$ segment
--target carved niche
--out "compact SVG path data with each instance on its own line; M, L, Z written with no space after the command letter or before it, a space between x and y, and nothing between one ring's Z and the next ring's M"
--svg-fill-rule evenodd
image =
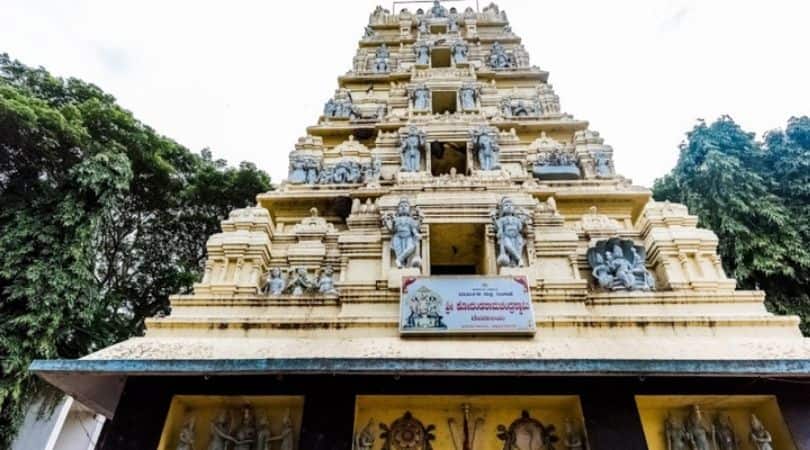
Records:
M555 433L555 427L551 425L546 426L536 419L530 417L529 412L525 410L521 412L521 417L512 422L508 428L503 425L498 425L497 430L499 439L504 441L504 445L503 450L555 450L554 443L559 440Z
M389 426L380 423L380 427L383 431L379 437L384 440L382 450L433 450L431 441L435 440L434 430L435 426L431 424L426 426L412 415L410 411L406 411L403 416L397 419Z

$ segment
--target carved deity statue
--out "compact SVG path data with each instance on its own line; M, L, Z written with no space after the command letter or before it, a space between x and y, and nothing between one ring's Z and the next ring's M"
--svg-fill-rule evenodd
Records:
M613 170L611 166L610 158L606 153L602 152L598 152L593 155L594 163L594 172L598 178L609 178L613 176Z
M320 275L318 282L318 289L319 293L327 295L334 295L338 294L338 292L334 285L334 271L331 265L326 265Z
M390 59L390 53L385 43L384 43L379 47L375 50L374 71L379 73L386 72L390 72L390 67L389 63Z
M752 414L750 422L750 430L749 439L756 449L757 450L774 450L771 434L766 429L756 415Z
M272 437L269 420L266 415L262 415L259 419L258 429L256 437L256 450L272 450L270 438Z
M370 419L368 423L356 434L354 441L354 450L372 450L375 442L374 421L373 419Z
M524 410L521 414L521 417L513 422L508 428L503 425L498 425L496 429L498 433L497 437L504 442L504 450L554 450L554 443L559 440L555 433L555 427L552 425L545 426L539 421L531 417L528 412Z
M452 9L448 17L448 26L447 31L450 33L455 33L459 31L458 22L458 16L455 12L455 9Z
M413 90L412 94L413 106L415 110L427 110L431 108L430 101L430 90L423 84Z
M458 40L453 43L451 47L451 55L452 59L455 64L467 62L467 57L469 48L466 42L462 40Z
M391 249L395 256L395 263L398 268L411 267L421 267L421 260L419 256L419 251L421 219L417 208L412 208L407 199L401 199L398 205L396 215L388 213L382 217L383 226L392 234Z
M298 184L304 183L313 184L318 180L319 163L314 157L302 155L291 155L288 179L289 183Z
M280 441L279 450L294 450L294 442L295 434L289 409L287 410L282 420L282 426L279 435L274 436L269 439L271 441Z
M247 406L243 408L242 415L242 420L239 427L235 430L234 437L235 440L233 450L253 450L253 445L256 440L256 429L254 423L254 416L251 408Z
M500 148L497 142L497 137L496 132L489 130L485 127L482 127L471 130L473 148L478 157L480 170L495 170L500 168L499 161L499 154Z
M506 51L502 44L497 41L493 43L488 61L489 67L496 69L510 68L515 66L513 59Z
M712 432L711 428L705 425L700 409L698 405L692 405L689 415L686 422L686 426L692 448L695 450L714 450L711 445L712 437Z
M460 88L459 94L460 102L462 110L473 110L477 108L478 89L474 85L470 84L465 84Z
M665 422L665 434L667 445L667 450L688 450L689 434L684 427L682 422L670 413Z
M369 184L374 184L379 183L381 175L382 165L382 160L378 157L373 157L371 161L368 165L364 167L364 172L363 177L365 182Z
M208 450L228 450L231 443L235 443L236 439L230 435L230 421L226 411L221 411L211 423L211 434L208 447Z
M524 266L524 261L523 257L525 244L524 235L529 219L527 215L517 209L510 198L504 196L495 210L491 212L492 221L495 228L498 250L496 262L499 267L520 267Z
M192 415L185 420L182 428L180 432L178 440L178 444L175 450L194 450L195 436L195 419Z
M408 172L416 172L420 170L421 150L425 144L425 136L424 132L411 125L405 135L401 139L400 152L401 150L401 171Z
M292 271L289 277L289 281L283 293L290 293L293 295L301 295L305 292L310 292L315 289L315 283L310 278L306 268L298 267Z
M431 45L429 41L420 41L414 45L413 50L416 56L416 64L421 65L429 65L430 61Z
M612 238L607 240L598 241L594 247L588 250L587 257L592 270L592 275L600 287L611 290L637 290L646 291L653 290L655 286L653 278L645 266L645 260L646 256L643 247L637 246L631 241L617 238Z
M567 450L585 450L585 443L582 430L578 428L572 418L566 418L564 425L564 431L563 444Z
M282 272L280 268L273 268L268 275L266 282L262 290L263 293L270 295L280 295L284 291L285 285L285 281Z
M718 450L739 450L739 443L733 428L729 417L718 414L715 418L714 425L715 442Z
M438 0L434 0L432 8L429 11L429 16L437 18L446 18L448 15L448 11Z

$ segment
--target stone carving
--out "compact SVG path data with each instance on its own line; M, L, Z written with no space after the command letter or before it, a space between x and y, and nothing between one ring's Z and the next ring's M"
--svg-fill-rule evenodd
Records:
M451 56L454 64L464 63L467 62L467 59L469 48L466 42L462 40L456 40L451 46Z
M326 180L327 183L335 183L339 184L344 183L355 183L360 182L361 176L361 169L359 163L353 160L347 159L338 161L332 168L331 173L331 179Z
M456 33L459 31L458 22L458 16L456 13L455 8L452 8L448 17L448 27L447 29L448 33Z
M417 42L414 46L413 50L416 56L416 64L421 65L430 65L431 43L425 40Z
M414 126L409 126L405 135L401 137L401 143L400 147L401 157L401 171L408 172L417 172L420 170L421 150L425 144L425 133Z
M529 412L525 410L521 412L521 417L512 422L508 428L503 425L498 425L497 430L499 439L504 441L504 450L554 450L554 443L559 440L555 433L555 427L552 425L545 426L539 421L530 417Z
M473 110L477 109L477 100L479 96L479 89L473 84L464 84L461 88L459 92L460 103L462 110Z
M228 450L231 443L235 443L236 439L230 435L230 420L227 412L222 410L211 423L211 434L208 447L208 450Z
M495 170L500 168L499 161L499 154L500 148L497 142L497 132L486 127L473 128L470 133L472 138L473 148L478 157L480 170Z
M687 450L687 446L689 442L689 435L682 422L670 413L669 413L665 422L665 434L667 445L667 450Z
M287 410L282 420L281 429L279 435L271 437L269 441L280 441L279 450L294 450L294 442L295 434L293 425L289 410Z
M356 434L354 440L354 450L372 450L375 442L375 435L373 430L374 420L370 419L368 423L359 431Z
M533 166L532 173L536 178L544 180L556 180L579 179L581 174L575 155L572 153L566 152L559 149L555 149L550 152L539 155L537 160Z
M364 38L372 38L376 36L376 32L374 29L367 25L366 27L365 25Z
M563 444L567 450L585 450L585 440L583 432L576 424L573 418L566 418L564 425L564 431Z
M447 8L444 7L438 0L434 0L432 8L428 12L428 17L439 18L447 18L449 14Z
M498 267L521 267L525 265L523 256L525 245L524 233L529 222L528 214L516 208L511 199L507 197L502 197L496 209L490 213L496 236L497 244L498 245L496 262Z
M335 95L334 99L329 99L324 106L323 115L328 118L351 118L357 115L356 109L353 103L353 99L350 91L342 89Z
M382 217L383 226L392 233L391 250L395 256L395 263L398 268L411 267L421 267L421 260L419 253L421 218L418 208L412 208L407 199L401 199L398 205L396 215L389 213Z
M637 246L630 240L611 238L611 239L598 241L595 246L589 249L587 253L588 260L592 270L592 274L601 288L611 290L632 290L648 291L654 289L654 280L645 267L645 249L641 246Z
M306 268L299 267L292 270L290 274L288 283L283 292L284 293L298 296L302 295L306 292L312 292L316 287L315 282L310 278Z
M290 158L290 173L288 177L289 182L295 184L349 184L365 182L378 182L381 168L381 161L372 159L370 163L364 165L351 158L344 158L329 166L321 166L315 157L296 155Z
M180 432L178 440L178 444L175 450L194 450L195 436L195 420L194 416L190 416L185 419L183 426Z
M289 183L300 184L304 183L313 184L318 181L318 172L320 165L317 159L314 157L306 155L294 155L290 157L290 166L288 178Z
M593 155L594 167L594 171L598 179L599 178L610 178L614 175L614 171L612 166L612 162L608 154L603 152L598 152Z
M501 112L504 117L538 117L542 115L543 111L541 104L537 99L531 101L524 99L515 99L509 96L506 96L501 100L500 105Z
M718 414L715 418L714 425L714 433L717 450L739 450L739 441L734 431L729 417Z
M375 52L374 65L374 71L380 73L390 72L390 53L385 43L378 47Z
M268 275L266 282L262 289L262 293L269 295L281 295L284 290L285 286L285 280L281 269L276 267L272 269Z
M338 291L334 285L334 271L331 265L326 265L322 271L319 277L318 282L318 292L325 295L337 295Z
M262 415L259 419L258 429L256 437L256 450L272 450L272 446L271 442L272 433L270 429L270 425L268 417L266 415Z
M363 175L364 181L368 184L379 184L381 176L382 162L379 157L373 157L370 164L364 167L363 171Z
M496 41L492 46L488 61L487 60L488 66L494 69L505 69L514 68L516 64L514 59L511 55L507 53L503 45Z
M384 441L382 446L382 450L432 450L432 446L431 441L435 440L434 430L436 426L432 425L425 426L408 411L406 411L403 416L395 420L390 426L380 423L380 427L383 431L380 436Z
M484 421L484 417L479 417L472 421L471 418L471 405L467 403L461 405L462 413L462 423L460 426L454 418L448 418L448 424L452 440L455 450L468 450L476 448L476 443L478 438L483 430Z
M423 84L418 86L412 91L411 98L413 102L413 108L416 110L427 110L431 109L430 98L430 90Z
M764 426L754 413L753 415L752 413L750 421L750 430L749 439L751 444L755 446L756 450L774 450L771 434L766 430Z
M483 15L490 20L494 20L507 21L506 13L500 10L497 4L492 2L482 10Z
M418 25L418 30L420 34L430 34L428 22L424 19L420 19Z
M693 450L714 450L711 442L713 438L711 428L705 425L700 409L698 405L692 405L689 415L686 422L686 429L689 437L689 441Z
M249 406L244 406L242 413L242 420L234 435L235 440L233 450L253 450L253 445L256 440L256 431L253 412Z
M605 215L599 213L596 206L591 206L588 213L583 214L581 221L580 228L587 236L595 235L614 235L619 231L620 227L619 223Z

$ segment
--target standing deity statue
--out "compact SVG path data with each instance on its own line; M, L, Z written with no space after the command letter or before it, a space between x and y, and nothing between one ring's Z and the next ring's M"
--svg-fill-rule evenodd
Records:
M451 47L451 55L452 59L455 64L467 62L467 57L469 48L465 41L459 40L453 43Z
M600 151L593 155L594 161L594 172L598 178L609 178L613 176L613 171L611 165L609 156L605 153Z
M750 425L751 428L749 436L750 442L755 446L756 450L774 450L771 434L766 429L756 415L752 414L751 416Z
M282 272L280 268L273 268L268 275L267 279L263 287L262 292L269 295L279 295L283 292L285 285L285 281Z
M375 52L374 68L375 72L389 72L390 70L389 62L390 58L390 53L385 43L383 43Z
M236 439L230 435L229 417L226 411L221 411L219 415L211 422L211 434L208 447L208 450L228 450L231 443L235 443Z
M694 450L713 450L711 443L712 439L712 430L704 424L704 421L698 404L691 407L690 413L687 419L687 431L689 436L689 440Z
M235 443L233 449L234 450L253 450L253 445L256 440L256 429L254 425L254 418L252 410L249 406L244 406L243 411L242 420L240 425L236 430L234 434Z
M474 110L477 106L478 90L474 85L470 84L466 84L461 87L459 92L460 102L462 110Z
M645 265L646 255L643 247L635 245L633 241L619 238L609 238L611 239L598 241L595 246L589 249L587 253L588 261L592 269L592 275L600 287L610 290L650 291L655 289L655 281Z
M290 293L293 295L301 295L305 292L309 292L315 289L315 283L310 279L306 268L302 267L298 267L293 271L289 277L289 282L284 290L285 293Z
M258 431L256 435L256 450L272 450L270 438L272 437L269 420L266 415L262 415L259 419L259 424Z
M374 431L374 420L370 419L368 423L356 434L354 441L354 450L372 450L376 439Z
M421 41L414 45L413 50L416 56L416 64L421 65L429 65L430 61L431 45L429 41Z
M391 250L395 256L395 263L398 268L411 267L421 268L421 259L419 256L419 249L421 220L418 209L412 207L407 199L401 199L398 205L396 215L389 213L382 217L383 226L392 233Z
M495 210L491 211L491 216L496 235L498 249L496 262L499 267L520 267L524 266L524 261L523 257L525 244L524 233L529 220L528 216L524 212L518 211L511 199L507 197L503 197Z
M448 10L441 4L439 0L434 0L432 8L429 11L429 17L444 18L448 16Z
M425 144L425 136L424 132L411 125L406 133L401 139L400 151L401 153L401 171L408 172L417 172L421 169L420 165L421 157L421 150Z
M734 431L729 417L718 414L715 418L714 425L714 437L717 450L739 450L739 443Z
M665 434L667 445L667 450L687 450L687 445L689 441L689 434L684 427L680 420L675 417L670 413L665 422Z
M431 108L430 101L430 90L423 84L413 90L411 97L413 101L413 106L415 110L427 110Z
M484 127L480 127L471 131L473 148L478 157L479 165L480 170L495 170L500 168L499 161L499 150L500 150L495 132L489 130Z
M271 437L269 441L280 441L279 450L294 450L294 441L295 435L289 410L287 410L282 420L282 426L279 435Z
M318 280L318 289L319 293L327 295L337 295L338 292L334 285L334 271L331 265L326 265L323 270Z
M564 425L564 431L563 444L567 450L584 450L585 446L583 434L581 430L576 426L572 418L566 418Z
M195 418L192 416L186 419L180 432L178 440L178 444L175 450L194 450L195 436Z

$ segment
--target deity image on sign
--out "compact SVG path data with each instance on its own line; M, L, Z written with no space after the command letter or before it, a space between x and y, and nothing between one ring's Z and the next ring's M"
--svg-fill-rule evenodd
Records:
M490 130L485 127L480 127L474 129L470 132L474 151L478 156L479 168L486 171L500 169L499 158L500 147L497 141L497 132Z
M358 431L354 439L354 450L372 450L376 439L374 429L374 420L369 418L369 421L362 429Z
M185 420L182 428L180 432L178 440L178 444L175 450L194 450L195 436L195 419L192 415Z
M771 434L766 429L756 415L752 414L750 421L750 428L749 441L755 446L756 450L774 450Z
M539 421L530 417L529 412L524 410L521 414L521 417L515 420L508 428L503 425L498 425L497 430L498 434L497 437L504 442L504 450L554 450L554 445L559 439L555 434L555 427L552 425L545 426Z
M309 292L315 289L315 283L310 278L306 268L298 267L292 271L289 277L288 283L283 293L290 293L293 295L301 295L305 292Z
M416 56L416 64L421 65L430 65L430 59L431 47L430 42L426 41L421 41L414 45L413 49Z
M739 442L733 428L729 417L718 414L715 418L714 425L715 441L717 446L717 450L739 450Z
M277 268L272 268L268 276L265 284L262 290L263 294L274 295L281 295L284 290L285 286L285 281L281 269L276 267Z
M418 172L421 168L421 151L425 144L425 133L413 126L410 126L405 134L401 139L400 151L401 153L401 171L406 172Z
M459 40L453 43L451 47L451 55L452 59L455 64L467 62L467 57L469 48L465 41Z
M503 196L496 209L490 213L493 225L495 229L498 251L496 261L498 267L521 267L525 265L523 256L525 245L524 235L529 219L528 215L516 208L511 199Z
M319 293L326 295L337 295L338 291L334 285L334 271L331 265L326 265L323 270L318 280L318 287Z
M375 51L374 68L375 72L381 73L390 71L389 61L390 59L390 53L385 43L384 43Z
M398 268L411 267L421 268L421 259L419 256L419 251L421 219L418 208L412 208L407 199L401 199L398 205L396 215L389 213L382 217L383 226L392 233L391 246L391 250L395 256L395 263Z
M709 427L705 425L700 409L698 405L692 405L689 415L686 422L686 428L689 435L689 440L694 450L714 450L711 445L712 437L712 431Z
M294 155L290 157L290 166L289 170L288 181L293 184L301 184L303 183L312 184L316 183L318 179L319 163L314 157L302 155Z
M390 426L381 423L380 427L383 431L379 437L384 440L381 450L433 450L431 441L435 440L434 431L436 426L432 425L426 426L412 415L410 411L406 411L403 416L395 420Z
M689 442L689 435L682 422L670 413L665 420L665 435L667 443L667 450L688 450L687 446Z
M443 306L443 302L440 296L435 292L426 287L422 287L407 297L407 301L409 312L402 329L445 329L447 328L443 321L443 317L440 313Z
M245 405L242 412L242 420L239 427L236 430L234 434L234 441L235 439L233 450L253 450L253 445L256 439L256 431L253 412L251 408Z
M584 438L582 430L577 427L574 420L570 417L565 419L564 428L563 444L567 450L584 450L585 448Z
M496 69L500 69L511 68L515 66L512 56L508 54L502 44L496 41L492 46L488 62L489 67Z
M592 270L592 275L600 287L610 290L649 291L655 289L655 283L650 272L646 269L645 262L646 255L643 247L634 245L633 241L616 238L598 241L594 247L588 250L587 257Z
M415 110L427 110L431 109L430 98L431 97L430 90L423 84L414 89L411 96L413 101L413 106Z
M459 91L459 97L462 110L473 110L477 109L478 90L475 85L469 84L464 84Z

